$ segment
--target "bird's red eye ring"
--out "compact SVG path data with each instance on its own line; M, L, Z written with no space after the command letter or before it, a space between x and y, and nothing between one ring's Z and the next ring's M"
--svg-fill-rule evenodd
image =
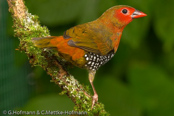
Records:
M123 9L122 12L123 14L127 14L128 12L128 10L127 9Z

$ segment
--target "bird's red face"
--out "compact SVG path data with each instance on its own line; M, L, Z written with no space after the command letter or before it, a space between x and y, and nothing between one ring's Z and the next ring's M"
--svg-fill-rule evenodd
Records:
M133 19L142 17L147 16L146 14L131 7L122 7L120 8L115 10L115 18L117 18L119 22L125 25L126 25L132 21Z

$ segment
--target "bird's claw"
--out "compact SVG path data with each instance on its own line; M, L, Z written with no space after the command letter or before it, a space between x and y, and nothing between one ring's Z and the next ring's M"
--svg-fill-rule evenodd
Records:
M96 94L94 94L92 102L92 107L91 108L92 110L96 102L98 102L98 95Z

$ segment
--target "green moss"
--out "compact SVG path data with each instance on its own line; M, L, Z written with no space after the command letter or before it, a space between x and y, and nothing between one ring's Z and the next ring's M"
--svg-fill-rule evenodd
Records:
M58 94L60 95L64 95L68 92L65 90L64 90L60 93Z
M11 1L11 2L15 7L16 2L17 1Z
M14 14L14 10L11 8L9 8L9 12L11 12L12 16Z

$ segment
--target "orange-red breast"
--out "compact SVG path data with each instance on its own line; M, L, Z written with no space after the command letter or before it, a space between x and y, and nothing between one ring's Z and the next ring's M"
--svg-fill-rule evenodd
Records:
M89 80L92 86L94 93L92 105L92 109L94 105L98 100L98 96L95 89L93 85L93 82L96 71L99 67L107 62L113 57L117 50L124 27L134 19L146 16L147 15L142 12L137 10L129 6L121 5L117 6L115 6L109 9L105 12L97 19L91 22L75 26L69 29L64 32L63 36L54 36L39 38L33 38L32 40L35 45L36 46L40 48L57 48L57 52L66 60L72 63L72 64L81 68L86 68L89 72Z

